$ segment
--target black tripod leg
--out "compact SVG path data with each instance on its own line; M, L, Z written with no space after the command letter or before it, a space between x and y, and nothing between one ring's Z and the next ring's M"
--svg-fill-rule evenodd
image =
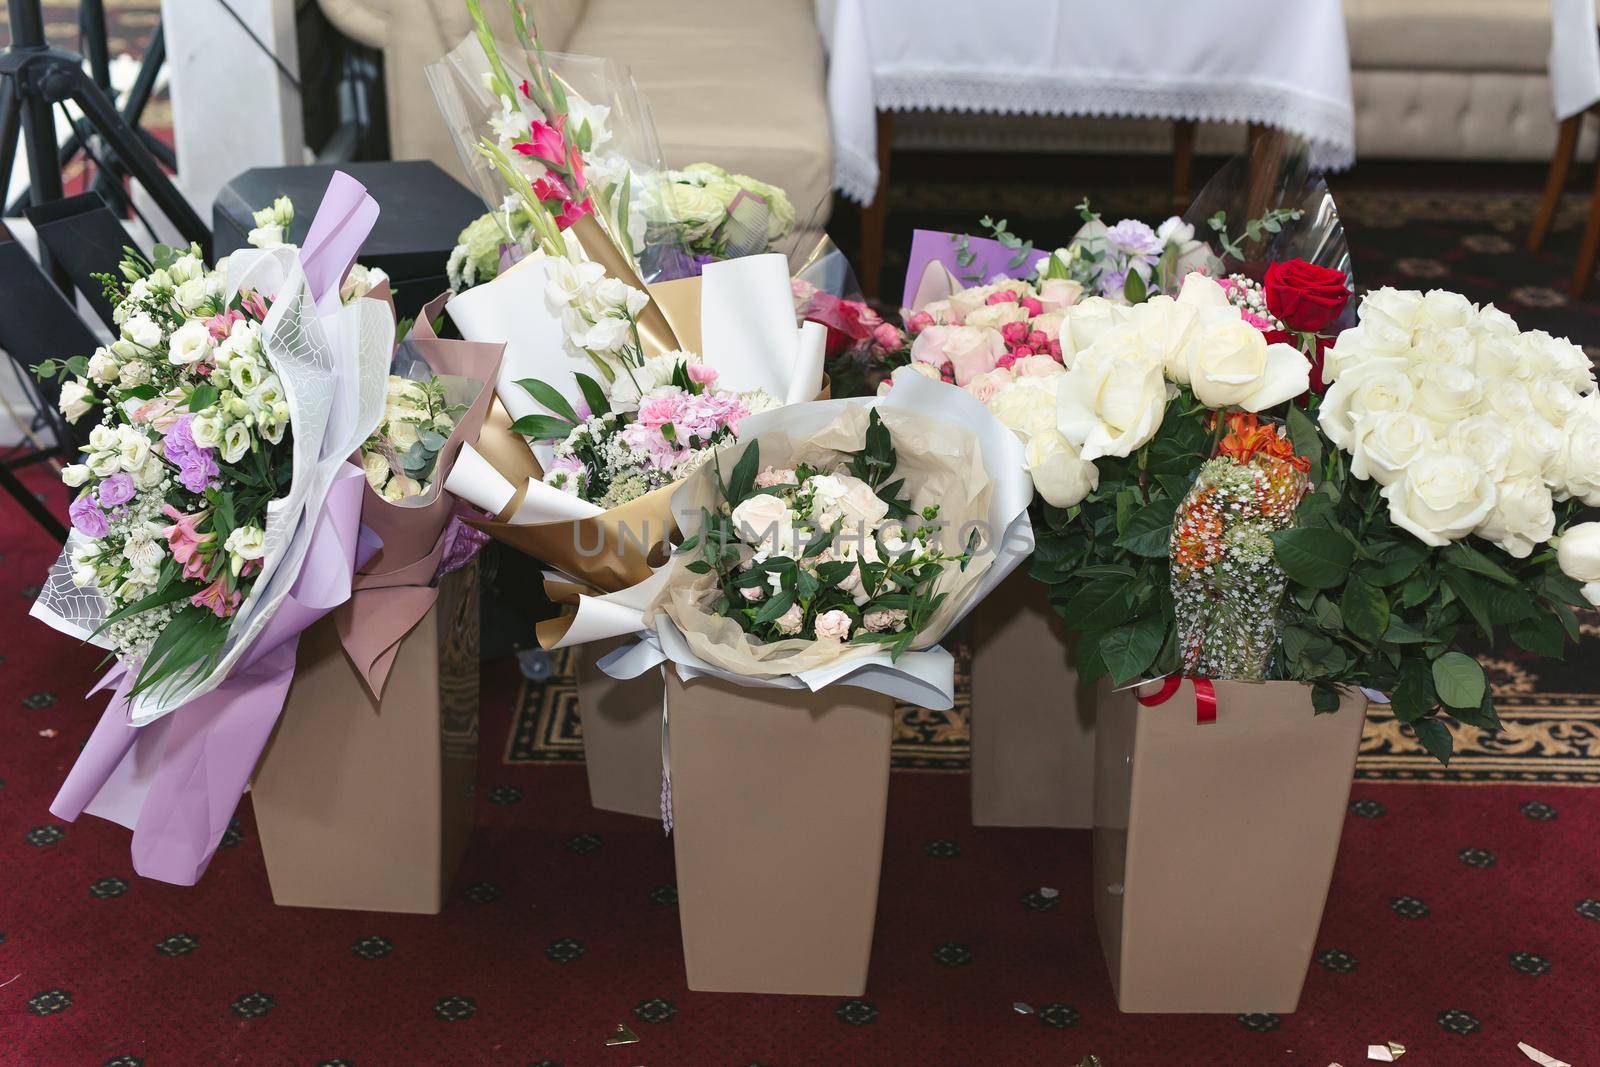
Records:
M96 83L109 94L112 90L109 64L110 60L105 9L103 0L79 0L79 23L84 53L89 63L91 73Z
M8 465L0 461L0 486L20 504L36 522L40 524L57 542L64 543L67 538L67 530L59 520L21 481Z
M166 175L104 93L79 71L71 94L73 100L133 178L143 185L162 212L188 241L209 247L211 236L209 229Z
M20 111L13 80L0 78L0 206L3 206L4 199L9 188L20 135Z

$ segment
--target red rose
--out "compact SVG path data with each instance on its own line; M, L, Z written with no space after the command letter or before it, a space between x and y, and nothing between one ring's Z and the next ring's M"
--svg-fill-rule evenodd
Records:
M1266 272L1264 286L1268 308L1272 314L1290 330L1308 333L1321 333L1344 309L1350 297L1344 272L1315 265L1301 259L1271 263Z

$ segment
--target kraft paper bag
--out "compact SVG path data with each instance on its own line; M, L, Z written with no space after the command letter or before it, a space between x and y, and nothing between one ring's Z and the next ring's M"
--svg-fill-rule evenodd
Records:
M844 684L817 692L744 686L704 676L685 682L669 667L666 682L677 882L684 957L689 988L702 991L858 996L865 991L877 905L888 785L893 703L887 696Z
M971 818L979 826L1086 828L1093 826L1094 776L1094 689L1081 685L1072 660L1074 638L1049 603L1047 588L1019 567L968 617L971 646Z
M402 641L379 703L348 660L331 616L306 631L300 642L295 677L274 737L255 775L252 794L273 900L281 905L429 914L440 912L472 830L478 739L478 589L475 563L442 578L436 603Z
M1096 922L1120 1008L1125 1012L1235 1013L1294 1012L1315 946L1345 816L1368 701L1358 690L1346 690L1336 713L1313 714L1309 688L1297 682L1216 681L1216 722L1197 725L1193 682L1185 680L1171 700L1153 707L1138 706L1133 689L1114 693L1102 682L1098 711L1094 861Z
M584 756L592 806L598 809L660 819L663 683L659 671L648 671L634 679L616 680L597 668L597 661L618 647L631 642L627 637L575 646L572 660L581 724Z

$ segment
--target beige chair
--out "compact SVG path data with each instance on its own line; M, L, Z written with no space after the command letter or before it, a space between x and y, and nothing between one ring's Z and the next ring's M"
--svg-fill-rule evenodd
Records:
M525 0L547 50L608 57L628 66L651 107L666 163L671 167L706 160L785 188L802 221L819 229L826 220L832 185L831 134L825 95L825 59L811 0L772 0L734 5L717 0ZM392 151L395 158L428 158L460 177L465 175L422 70L454 46L472 29L464 0L319 0L326 15L344 34L383 52ZM481 0L503 40L513 40L504 0Z

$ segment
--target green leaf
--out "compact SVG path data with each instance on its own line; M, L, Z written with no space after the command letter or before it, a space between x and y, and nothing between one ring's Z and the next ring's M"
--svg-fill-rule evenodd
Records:
M1481 704L1486 690L1486 680L1482 667L1476 660L1462 652L1451 651L1433 661L1432 674L1435 688L1441 701L1453 709L1475 709Z
M1314 588L1332 588L1344 581L1349 572L1355 549L1351 542L1339 533L1325 528L1293 528L1274 532L1270 535L1275 547L1275 554L1280 564L1292 580Z
M754 624L760 625L772 622L787 612L794 603L794 596L792 592L785 591L769 597L753 620Z
M1567 632L1561 619L1555 615L1542 614L1510 624L1509 635L1518 646L1545 658L1560 659L1564 657Z
M1448 765L1453 749L1453 739L1447 727L1435 718L1424 718L1411 724L1419 741L1430 754L1443 764Z
M515 421L511 427L514 432L535 440L564 440L574 429L573 424L551 416L534 414L525 416Z
M1152 558L1165 558L1169 555L1172 528L1177 502L1170 498L1162 498L1151 502L1133 514L1116 540L1117 545L1137 555Z
M1389 625L1390 611L1387 599L1378 587L1356 577L1351 577L1347 583L1340 601L1341 614L1346 625L1354 635L1368 642L1374 642L1380 639Z
M608 413L611 409L603 388L589 375L577 372L574 376L592 416L601 416Z
M1513 586L1518 584L1517 579L1492 559L1464 541L1455 541L1442 550L1441 556L1453 565L1483 576L1503 585Z
M1428 555L1427 548L1418 544L1407 542L1392 542L1369 552L1375 562L1359 564L1355 571L1361 578L1379 587L1388 587L1409 578Z
M562 418L570 425L576 425L581 421L570 403L556 389L544 382L534 379L522 379L515 382L543 406Z
M1483 699L1478 707L1473 709L1459 708L1449 708L1450 715L1459 721L1483 730L1497 731L1504 728L1494 708L1491 694L1486 691Z
M752 441L743 452L730 477L727 488L727 498L730 505L736 507L751 495L759 469L759 443Z
M1438 703L1430 667L1425 659L1409 659L1402 665L1400 681L1391 695L1391 706L1397 718L1404 723L1417 722L1433 712Z
M216 403L220 393L217 388L209 384L201 384L191 390L188 400L188 409L192 412L200 412Z
M1292 443L1296 453L1310 460L1310 470L1314 473L1322 468L1322 451L1321 438L1316 426L1302 408L1291 405L1288 412L1287 423Z
M1130 624L1108 631L1100 642L1099 653L1111 673L1114 685L1121 685L1139 678L1159 652L1166 630L1166 617L1159 612L1142 617Z
M1060 609L1060 613L1069 628L1079 629L1098 628L1115 625L1128 617L1132 609L1132 584L1128 579L1110 577L1096 579L1080 587Z
M1314 713L1319 714L1324 714L1336 712L1340 705L1340 694L1334 686L1322 684L1318 684L1312 687L1312 702Z
M425 430L419 434L419 443L431 453L436 453L442 450L447 440L445 436L431 430Z

